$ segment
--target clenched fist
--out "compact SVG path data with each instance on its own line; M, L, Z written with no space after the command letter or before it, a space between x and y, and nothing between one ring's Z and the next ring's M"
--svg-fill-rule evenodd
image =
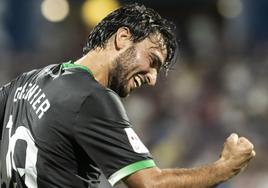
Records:
M233 133L226 139L220 158L221 159L217 162L221 163L222 170L225 172L226 179L228 179L232 177L237 174L246 167L252 158L256 155L253 144L250 141L244 137L239 137L238 135Z

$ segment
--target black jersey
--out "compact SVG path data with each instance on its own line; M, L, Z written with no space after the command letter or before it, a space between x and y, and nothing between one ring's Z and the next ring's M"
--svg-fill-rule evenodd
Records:
M111 90L100 85L86 67L70 63L63 64L51 65L39 70L35 70L23 74L13 81L0 89L0 128L2 132L1 143L0 167L2 188L16 187L43 188L61 187L68 188L98 187L100 171L107 177L112 186L125 177L139 170L155 166L150 154L134 132L118 95Z

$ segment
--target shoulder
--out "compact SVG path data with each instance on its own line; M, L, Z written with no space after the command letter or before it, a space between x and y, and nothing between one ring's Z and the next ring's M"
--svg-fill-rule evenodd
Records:
M114 105L119 106L123 108L123 105L121 100L119 96L113 91L111 89L100 86L96 86L92 92L91 96L88 97L92 97L95 100L100 100L98 101L107 105Z
M83 113L90 114L90 116L93 116L98 117L102 119L109 119L115 121L120 121L120 122L124 121L129 122L129 120L126 111L120 98L116 93L108 88L103 87L100 85L94 85L92 89L91 94L86 97L81 106L81 112Z

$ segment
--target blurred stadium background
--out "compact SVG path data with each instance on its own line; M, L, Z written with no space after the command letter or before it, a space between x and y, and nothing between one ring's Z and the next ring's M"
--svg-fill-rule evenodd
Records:
M176 23L179 40L180 52L177 63L169 73L168 77L161 76L156 87L137 91L124 101L131 120L137 132L151 151L159 167L190 167L197 166L217 160L225 139L231 132L236 132L247 137L252 140L256 147L257 157L244 172L237 177L219 186L221 188L268 188L268 182L268 49L268 0L262 0L137 0L136 2L142 3L157 10L162 16L172 20ZM80 58L87 35L95 23L109 12L121 5L134 2L129 0L12 0L0 0L0 84L1 86L25 71L51 64ZM109 188L107 182L103 181L101 187ZM125 185L119 184L117 188L123 188Z

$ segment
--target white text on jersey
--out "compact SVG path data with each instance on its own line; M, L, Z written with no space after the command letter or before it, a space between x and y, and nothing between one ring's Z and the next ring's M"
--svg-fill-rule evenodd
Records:
M17 88L15 93L13 102L17 102L19 100L25 100L29 102L34 110L39 119L43 118L42 117L47 111L50 107L50 103L45 94L42 90L37 84L27 83L21 87L19 87Z

